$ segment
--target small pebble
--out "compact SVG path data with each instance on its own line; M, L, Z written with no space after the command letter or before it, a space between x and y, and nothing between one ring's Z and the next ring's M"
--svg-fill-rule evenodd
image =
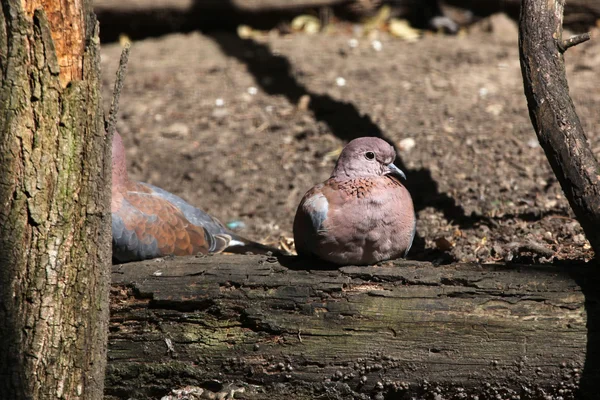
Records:
M226 224L227 228L231 229L232 230L237 230L244 229L246 226L244 222L238 220L234 220L232 221L231 221Z
M413 149L416 145L416 141L412 138L404 138L406 139L402 139L399 143L399 150L402 151L407 151L407 152Z
M190 128L186 124L179 122L175 122L169 126L162 132L162 136L169 138L185 138L189 136L190 132Z
M584 243L586 239L584 235L582 234L578 234L574 236L573 239L576 244L582 244Z
M371 43L372 48L376 51L381 51L383 46L381 41L377 40L373 40Z
M336 80L336 82L337 86L342 87L346 85L346 81L345 78L341 77L337 77Z

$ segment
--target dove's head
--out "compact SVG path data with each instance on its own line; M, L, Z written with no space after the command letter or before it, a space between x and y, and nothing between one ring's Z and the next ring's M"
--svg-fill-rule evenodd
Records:
M393 164L396 156L396 152L392 146L382 139L374 137L362 137L353 140L346 145L341 153L331 176L333 178L349 179L363 177L368 177L388 175L393 175L401 178L406 179L405 173Z

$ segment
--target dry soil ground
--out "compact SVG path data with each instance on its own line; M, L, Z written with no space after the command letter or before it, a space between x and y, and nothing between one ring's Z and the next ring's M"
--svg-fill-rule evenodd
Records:
M428 34L413 44L380 33L381 51L373 49L372 40L355 34L350 26L339 25L332 33L279 35L274 33L244 41L233 33L178 33L134 41L122 99L118 128L125 141L131 176L167 189L226 222L241 221L245 226L240 233L256 240L274 244L292 236L292 223L296 207L305 190L328 177L340 148L351 138L368 135L382 136L398 146L398 165L405 170L418 215L417 238L408 258L436 261L582 262L593 255L540 148L528 116L519 65L516 24L498 15L458 36ZM597 155L600 151L600 39L570 49L566 57L571 93L586 132ZM103 43L104 100L108 103L121 48L118 43ZM352 38L358 41L356 48L349 45Z

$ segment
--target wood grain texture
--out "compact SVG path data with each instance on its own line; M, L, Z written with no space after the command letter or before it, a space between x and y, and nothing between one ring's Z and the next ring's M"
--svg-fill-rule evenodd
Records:
M244 398L297 399L328 395L322 398L409 398L414 395L432 399L436 392L445 398L464 398L461 394L478 395L480 399L519 395L522 400L544 398L543 393L572 399L581 387L598 378L598 368L585 357L598 356L596 334L588 329L597 316L597 296L592 289L599 282L600 274L588 269L531 266L454 265L440 267L409 261L394 261L381 266L325 269L291 258L277 260L262 256L219 256L133 263L113 267L113 295L106 398L142 398L161 395L181 385L215 380L250 385Z
M85 31L84 2L80 0L76 1L64 0L28 0L22 2L24 11L31 19L37 10L44 10L48 22L48 26L52 39L52 45L60 68L59 77L62 87L66 87L68 83L74 80L81 80L83 76L83 57L85 50Z

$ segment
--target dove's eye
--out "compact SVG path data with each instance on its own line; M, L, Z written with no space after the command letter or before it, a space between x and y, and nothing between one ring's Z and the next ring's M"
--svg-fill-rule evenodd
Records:
M365 157L369 160L371 160L375 159L375 155L374 152L370 152L370 151L365 153Z

